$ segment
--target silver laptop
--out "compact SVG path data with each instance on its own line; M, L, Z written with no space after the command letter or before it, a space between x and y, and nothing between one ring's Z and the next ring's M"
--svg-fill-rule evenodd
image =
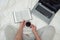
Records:
M54 16L55 14L55 13L46 7L40 3L37 3L33 9L32 11L33 15L34 15L41 19L47 23L49 24Z

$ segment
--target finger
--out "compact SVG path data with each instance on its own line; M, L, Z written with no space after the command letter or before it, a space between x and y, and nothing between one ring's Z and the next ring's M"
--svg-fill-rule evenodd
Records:
M26 23L24 19L23 21L23 25L27 24Z
M21 21L24 23L25 21L26 20Z
M30 27L33 28L33 24L31 24Z
M29 26L32 27L32 24Z
M31 24L32 27L35 27L33 26L35 25Z
M23 23L26 21L24 20L22 21L20 22Z
M25 23L25 20L23 20L23 23Z

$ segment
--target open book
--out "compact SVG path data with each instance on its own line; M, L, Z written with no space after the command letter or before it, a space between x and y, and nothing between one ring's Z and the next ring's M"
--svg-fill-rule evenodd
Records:
M18 12L14 12L13 14L15 22L21 22L23 20L31 20L32 18L32 16L29 9L26 9L22 10Z

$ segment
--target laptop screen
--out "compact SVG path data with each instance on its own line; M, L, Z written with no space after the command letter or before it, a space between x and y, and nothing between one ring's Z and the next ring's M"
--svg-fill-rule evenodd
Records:
M39 0L39 3L41 3L52 11L54 11L56 13L60 8L60 0Z

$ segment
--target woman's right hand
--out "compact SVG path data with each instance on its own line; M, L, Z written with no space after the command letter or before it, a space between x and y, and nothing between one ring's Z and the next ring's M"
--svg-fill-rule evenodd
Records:
M36 32L36 25L35 27L32 23L31 26L30 26L33 32Z

